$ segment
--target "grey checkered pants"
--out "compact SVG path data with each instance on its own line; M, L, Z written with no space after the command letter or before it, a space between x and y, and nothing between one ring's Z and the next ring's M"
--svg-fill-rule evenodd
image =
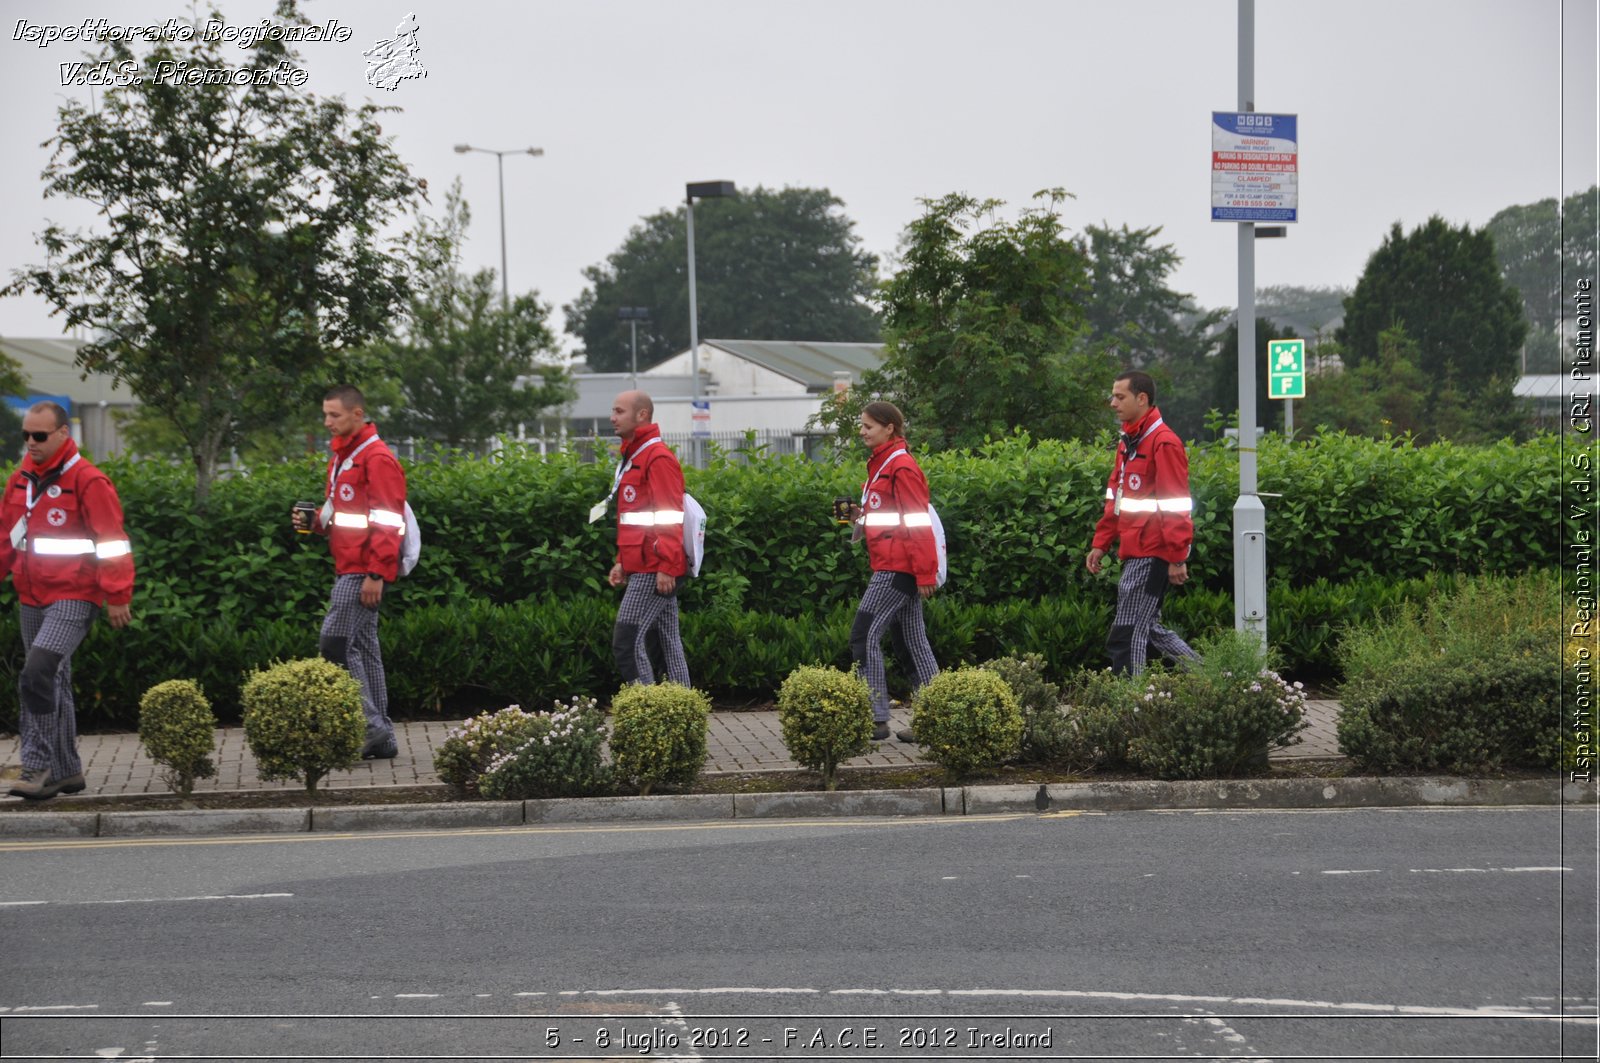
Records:
M367 726L366 739L369 743L382 737L393 735L393 725L387 714L387 687L378 636L379 609L366 609L361 603L360 594L365 577L360 574L337 575L331 594L330 606L321 630L320 653L326 659L345 668L360 684Z
M663 595L656 591L656 573L633 573L628 576L626 588L619 607L613 637L614 659L625 683L652 684L657 680L650 656L648 637L652 630L657 631L668 679L685 686L692 685L679 630L677 594Z
M1197 658L1198 654L1177 634L1161 625L1160 612L1162 601L1170 585L1168 578L1168 563L1157 557L1125 559L1118 587L1118 602L1107 644L1114 671L1137 675L1145 669L1148 649L1153 648L1168 659Z
M20 605L22 637L28 653L19 680L21 761L25 769L46 769L54 780L80 774L82 766L77 747L75 706L72 694L71 656L86 636L100 607L86 601L65 599L42 607Z
M850 636L851 653L870 689L875 723L888 722L890 713L881 641L886 632L894 632L897 652L907 656L916 677L916 688L925 685L938 674L938 665L927 639L922 602L913 575L875 570L860 602Z

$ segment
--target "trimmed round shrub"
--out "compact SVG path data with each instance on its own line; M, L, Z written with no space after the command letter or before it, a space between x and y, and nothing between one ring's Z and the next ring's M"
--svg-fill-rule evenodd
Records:
M557 702L552 713L532 715L518 744L494 757L479 781L481 795L492 800L517 800L588 795L605 787L608 780L601 756L605 734L595 698L574 697L568 706Z
M783 741L791 757L802 766L821 772L824 789L834 790L837 765L845 760L871 751L873 725L870 689L856 671L844 672L830 666L801 666L793 670L780 686L776 701Z
M214 777L217 772L212 756L216 747L216 717L200 686L194 680L178 679L160 683L150 688L140 700L138 735L148 755L164 768L162 778L174 792L186 797L191 793L195 780Z
M1012 689L993 671L969 666L942 672L914 695L912 725L913 736L952 777L959 778L993 769L1017 754L1023 730L1023 715Z
M468 797L478 790L482 775L488 771L490 763L498 757L518 747L534 732L541 715L524 711L516 704L503 709L471 717L457 727L450 729L434 753L434 770L455 797Z
M302 779L308 794L315 794L319 783L330 771L347 769L359 763L366 727L359 684L345 669L318 657L278 663L251 675L240 690L245 734L262 780Z
M701 772L707 755L706 742L710 703L703 693L675 683L668 682L651 685L629 684L613 698L611 745L613 768L616 776L637 786L641 794L648 794L655 785L689 786Z

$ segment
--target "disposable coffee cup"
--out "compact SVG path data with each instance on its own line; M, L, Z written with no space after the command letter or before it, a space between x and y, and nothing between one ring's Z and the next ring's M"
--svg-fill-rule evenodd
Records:
M833 518L836 524L847 525L852 524L851 509L853 500L847 496L834 497L832 504Z
M298 519L295 523L295 530L297 534L310 534L313 528L315 516L319 507L313 502L301 500L294 503L292 510Z

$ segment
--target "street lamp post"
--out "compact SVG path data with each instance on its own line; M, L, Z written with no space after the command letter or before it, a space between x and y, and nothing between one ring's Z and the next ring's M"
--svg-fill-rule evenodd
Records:
M694 202L696 198L707 198L730 197L736 194L735 183L730 181L687 183L686 190L687 212L687 234L692 393L691 416L691 431L700 396L700 381L698 369L698 326L694 242ZM696 437L693 441L692 450L696 467L701 464L699 442Z
M638 387L637 348L637 326L642 321L648 323L650 319L650 312L648 307L637 307L626 306L618 308L618 321L628 321L630 326L632 362L632 386L636 391Z
M503 167L503 157L508 154L517 155L525 154L536 157L545 154L543 149L534 147L504 151L497 151L482 148L463 143L455 145L453 150L457 153L479 152L496 156L499 182L500 230L502 258L502 285L503 307L509 308L509 292L507 270Z

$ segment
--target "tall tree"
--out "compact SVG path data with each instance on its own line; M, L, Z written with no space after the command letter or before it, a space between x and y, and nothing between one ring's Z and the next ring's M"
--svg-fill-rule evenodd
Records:
M1398 324L1416 344L1419 367L1435 381L1451 378L1467 393L1477 393L1496 379L1516 374L1527 326L1518 292L1501 278L1492 240L1487 231L1449 225L1437 215L1407 234L1397 222L1379 249L1371 256L1353 294L1345 300L1346 318L1337 334L1348 366L1378 360L1380 334Z
M843 202L826 189L789 188L773 191L759 186L732 197L703 200L695 205L696 286L701 338L788 339L842 342L878 340L879 325L868 301L876 282L877 257L860 250L853 222L842 212ZM683 206L646 217L606 261L582 271L589 284L565 310L567 332L580 339L591 370L624 372L631 367L630 328L618 319L619 307L647 307L652 319L639 327L639 366L642 370L688 348L687 218Z
M1026 209L1013 222L992 217L1004 203L954 194L924 202L925 213L909 226L900 252L901 268L879 290L888 353L881 372L869 374L847 402L823 415L823 423L842 422L874 391L900 404L921 443L937 447L971 446L1020 428L1036 436L1066 438L1092 435L1106 425L1105 400L1112 374L1112 358L1090 345L1083 307L1090 289L1089 263L1081 247L1063 233L1057 208L1065 193L1058 189L1037 194L1044 205Z
M1255 422L1268 431L1281 431L1283 427L1283 400L1269 399L1268 349L1271 341L1297 338L1293 330L1281 327L1271 320L1257 317L1255 332L1255 377L1256 383ZM1239 406L1238 327L1236 322L1230 324L1219 337L1216 356L1211 361L1209 408L1223 411L1236 425Z
M1588 190L1569 195L1559 203L1552 197L1530 204L1509 207L1496 214L1485 227L1493 239L1502 275L1521 295L1529 322L1535 329L1553 333L1562 319L1573 314L1568 300L1578 278L1587 277L1594 281L1596 261L1595 241L1597 201L1600 197L1600 188L1593 186Z
M407 293L404 269L376 235L415 196L415 183L377 124L382 109L319 98L279 78L251 86L177 83L152 74L164 61L199 69L238 66L241 52L200 32L186 41L161 40L140 57L121 39L106 44L99 58L112 64L137 63L145 78L105 89L93 112L74 100L60 106L53 156L43 175L46 196L73 196L96 204L98 229L71 232L52 224L40 236L48 263L16 271L4 292L36 291L73 327L84 327L100 338L81 349L77 361L85 369L108 373L174 424L197 470L196 503L203 508L220 460L254 428L281 422L286 405L315 399L341 352L381 333ZM263 72L295 68L298 56L287 43L265 36L246 51L250 66ZM280 0L273 20L281 26L307 25L294 0Z
M1137 228L1088 225L1076 243L1090 263L1091 284L1084 307L1089 340L1122 366L1148 369L1156 366L1193 363L1212 345L1206 335L1224 311L1201 312L1188 294L1176 292L1168 284L1170 274L1182 261L1173 245L1155 243L1161 227Z
M477 451L494 438L538 416L543 409L568 401L576 394L555 350L555 338L546 323L550 307L539 302L535 293L517 296L505 305L493 269L466 275L460 271L461 248L471 217L457 182L447 194L443 218L435 222L419 212L410 236L414 288L404 326L372 350L398 380L400 399L385 416L387 432L397 438L410 436Z

